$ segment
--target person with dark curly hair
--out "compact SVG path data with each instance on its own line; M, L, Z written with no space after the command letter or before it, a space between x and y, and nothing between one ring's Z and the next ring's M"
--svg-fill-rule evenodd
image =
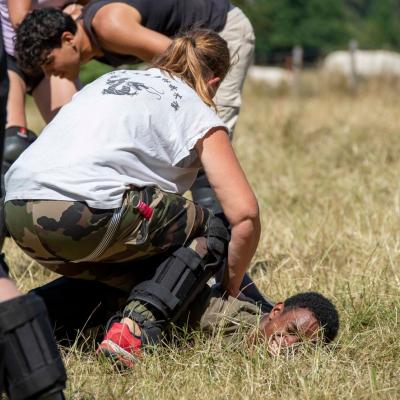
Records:
M205 28L217 31L228 44L232 64L229 72L220 86L215 97L218 113L228 128L231 138L237 120L241 104L241 92L248 68L253 60L255 38L252 26L247 18L239 8L232 6L228 0L205 0L201 1L187 0L183 1L173 0L164 1L152 0L143 1L139 0L103 0L90 2L82 10L82 16L75 21L68 15L59 10L49 9L35 10L28 15L18 28L16 39L16 51L19 64L25 70L41 68L45 74L73 80L78 77L80 65L94 59L112 66L137 63L143 61L148 62L161 53L170 45L172 37L191 28ZM192 189L192 196L194 200L216 213L221 213L222 209L209 185L205 175L202 171Z
M284 300L275 303L268 299L269 307L255 302L251 297L243 296L235 298L219 292L218 287L214 287L203 292L203 300L197 298L197 304L193 304L191 320L198 321L198 326L201 331L208 333L222 332L227 339L237 340L241 338L234 334L242 330L248 344L261 343L266 343L268 352L273 355L278 355L283 349L307 342L319 342L327 344L333 341L337 334L339 327L339 318L337 310L331 301L318 292L306 292L296 294Z

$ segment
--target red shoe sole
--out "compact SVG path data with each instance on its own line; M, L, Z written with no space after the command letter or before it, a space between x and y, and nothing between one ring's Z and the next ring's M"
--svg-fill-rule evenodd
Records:
M99 346L96 352L97 355L102 355L118 364L122 364L122 368L123 367L133 368L138 361L139 363L139 356L131 353L125 350L114 342L110 340L103 340Z

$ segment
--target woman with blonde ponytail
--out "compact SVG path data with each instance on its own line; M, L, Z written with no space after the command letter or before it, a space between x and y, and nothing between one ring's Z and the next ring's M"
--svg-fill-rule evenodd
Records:
M98 350L130 366L139 357L144 344L158 342L162 333L204 286L209 278L226 264L227 277L224 288L229 295L237 297L242 280L257 246L260 233L260 224L257 201L231 146L227 127L214 111L213 97L231 65L226 41L213 31L195 30L175 39L148 71L118 70L102 76L77 93L44 130L35 143L26 150L10 169L5 178L6 189L5 210L8 231L22 249L43 266L64 275L97 280L126 291L129 295L122 321L112 324ZM199 168L203 168L231 226L230 240L224 224L207 209L183 197L195 179ZM145 282L138 283L139 276L146 277Z
M159 68L171 75L174 75L182 79L194 89L203 101L203 102L217 110L214 100L216 90L209 90L214 85L215 89L225 77L228 72L230 64L230 60L229 53L226 51L227 43L217 35L205 30L197 30L186 33L186 35L176 38L167 50L153 62L154 66ZM214 78L214 81L209 81Z
M136 63L142 61L150 62L166 50L175 36L181 32L200 27L216 31L227 43L232 62L232 66L226 78L220 86L214 98L208 100L217 106L218 114L228 128L230 137L232 137L241 106L241 92L248 68L253 60L255 37L250 21L238 7L232 5L229 0L104 0L90 1L82 10L82 17L75 21L67 15L58 10L50 9L33 11L19 26L16 38L16 51L20 67L25 70L36 70L41 68L47 76L53 75L71 80L78 78L80 66L92 59L114 66ZM205 207L212 209L214 213L220 213L221 209L205 177L202 173L192 188L192 197ZM207 97L206 90L202 89L202 95ZM190 54L192 49L188 48Z

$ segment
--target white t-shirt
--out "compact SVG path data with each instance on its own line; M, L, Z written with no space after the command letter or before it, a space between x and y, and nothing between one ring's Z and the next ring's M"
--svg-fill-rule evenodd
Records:
M214 111L204 104L194 90L178 78L173 78L156 68L145 71L113 71L99 78L85 87L73 97L72 101L63 107L34 143L16 160L5 177L6 195L5 201L17 199L38 199L84 201L91 207L104 209L121 207L123 194L130 185L139 186L155 185L166 191L181 194L190 188L197 174L200 165L194 145L214 127L226 127Z

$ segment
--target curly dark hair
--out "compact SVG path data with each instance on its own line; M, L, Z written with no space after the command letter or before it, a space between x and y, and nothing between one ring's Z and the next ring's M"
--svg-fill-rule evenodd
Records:
M339 316L336 308L331 301L319 293L315 292L305 292L294 295L284 301L285 311L296 308L304 308L308 309L312 312L322 328L323 334L323 341L326 343L333 341L337 334L339 327Z
M44 61L48 54L55 48L61 47L61 37L63 32L68 32L75 34L77 30L77 25L71 16L58 9L52 8L43 8L31 11L25 18L16 30L15 46L15 50L18 66L28 73L33 73L40 70L40 66Z

